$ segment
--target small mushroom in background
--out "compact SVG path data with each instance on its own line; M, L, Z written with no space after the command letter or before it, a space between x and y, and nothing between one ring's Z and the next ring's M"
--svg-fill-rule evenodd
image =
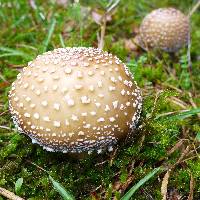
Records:
M37 143L48 151L59 151L65 153L69 152L74 153L91 152L96 151L100 153L105 150L112 151L113 145L133 132L138 121L142 105L140 91L129 70L116 56L98 49L82 47L72 48L61 48L50 51L38 56L24 68L22 73L18 74L17 79L12 85L9 95L9 108L15 125L19 132L26 134L31 138L33 143Z
M189 36L189 18L180 11L174 8L162 8L154 10L144 18L141 24L139 31L139 44L144 48L148 50L149 49L159 49L163 50L167 52L175 52L177 51L188 44Z

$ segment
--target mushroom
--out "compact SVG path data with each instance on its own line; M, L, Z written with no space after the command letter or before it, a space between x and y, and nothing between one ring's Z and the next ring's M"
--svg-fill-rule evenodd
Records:
M139 38L140 42L139 42L142 47L149 49L154 48L161 49L167 52L175 52L177 51L184 46L188 44L189 34L189 20L187 16L186 16L180 11L174 8L162 8L154 10L144 18L140 27L139 32Z
M112 151L113 145L133 132L138 121L141 109L141 99L140 90L137 85L127 67L115 56L99 49L82 47L76 47L72 48L60 48L44 53L28 64L18 76L16 81L12 85L9 95L9 108L15 125L19 132L26 134L31 138L33 143L37 143L48 151L59 151L65 153L77 153L97 151L99 153L105 150Z

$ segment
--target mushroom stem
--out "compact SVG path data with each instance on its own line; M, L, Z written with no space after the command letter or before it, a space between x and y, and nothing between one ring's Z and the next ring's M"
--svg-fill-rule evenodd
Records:
M98 48L102 50L104 46L104 42L105 32L106 28L107 16L112 14L112 13L118 5L120 1L121 0L117 0L113 2L111 1L108 5L106 11L102 17L101 20L102 24L101 22L101 31L100 38L98 44Z
M11 200L24 200L24 199L18 196L17 196L13 193L9 191L4 188L0 187L0 194L5 197Z
M99 49L103 49L104 45L104 41L106 26L106 20L107 14L105 13L102 17L101 31L98 47Z

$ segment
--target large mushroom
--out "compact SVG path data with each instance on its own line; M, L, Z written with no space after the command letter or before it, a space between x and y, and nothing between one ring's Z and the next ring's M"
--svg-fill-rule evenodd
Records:
M117 57L98 49L92 48L78 47L76 48L61 48L50 51L38 56L24 68L22 73L18 74L17 79L12 85L9 95L9 106L15 126L17 127L18 131L24 133L30 137L33 143L37 143L48 151L56 151L77 153L86 152L90 153L95 150L99 153L107 149L111 151L118 140L125 138L133 131L138 121L141 108L141 99L140 90L137 85L127 67Z
M141 24L139 31L139 42L141 46L147 49L161 49L167 52L175 52L177 51L184 46L188 45L189 35L189 20L187 16L186 16L180 11L174 8L162 8L154 10L144 18Z

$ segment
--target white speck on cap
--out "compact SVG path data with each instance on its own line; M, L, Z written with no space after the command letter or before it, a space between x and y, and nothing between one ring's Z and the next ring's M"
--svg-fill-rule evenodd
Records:
M86 96L82 96L81 98L81 102L84 104L89 104L91 100L89 100L91 99Z
M45 101L42 101L41 103L45 108L48 104L48 103L45 99Z
M60 110L60 104L58 103L54 103L54 109L56 110Z

